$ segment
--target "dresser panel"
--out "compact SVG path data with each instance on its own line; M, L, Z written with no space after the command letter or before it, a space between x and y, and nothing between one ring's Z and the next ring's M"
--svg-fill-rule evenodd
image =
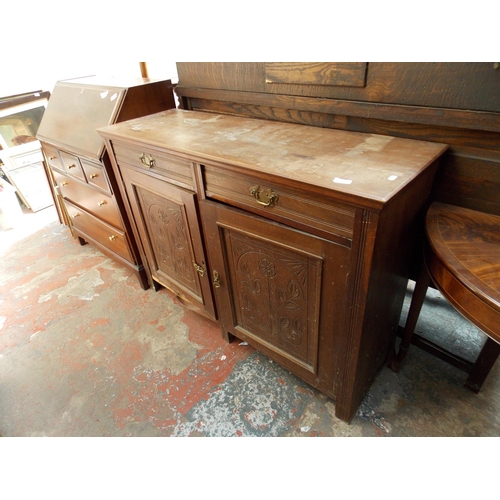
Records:
M222 228L223 247L227 260L227 268L234 304L235 328L263 343L271 345L274 350L314 373L316 372L317 345L318 341L319 293L322 283L322 257L306 255L299 249L283 248L262 239L262 236L250 235L240 229Z
M215 314L208 270L197 213L195 193L150 176L146 173L122 167L121 172L127 195L142 245L151 278L160 284L174 291L181 299L211 318L215 318Z
M343 302L348 298L348 272L351 255L350 248L311 235L214 202L202 201L200 207L210 260L219 317L224 331L248 342L260 349L331 396L335 396L337 355L342 331L346 326L346 309Z

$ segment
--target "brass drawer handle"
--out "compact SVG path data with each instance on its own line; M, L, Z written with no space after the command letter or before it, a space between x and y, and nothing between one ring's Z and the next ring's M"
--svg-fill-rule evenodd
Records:
M156 162L154 158L149 154L147 155L143 152L139 157L140 160L143 165L147 168L153 168L156 166Z
M67 181L63 181L61 184L61 186L66 186L70 183Z
M99 207L104 205L108 203L107 202L106 200L101 200L103 201L98 202L98 205Z
M76 167L76 164L72 164L68 166L68 169L71 169Z
M78 213L76 213L72 215L72 218L75 218L80 216L80 214Z
M215 288L219 288L221 287L221 283L218 272L215 269L213 272L213 285Z
M94 179L94 178L98 177L98 174L90 174L90 179Z
M257 185L250 188L250 193L260 205L269 206L277 202L279 197L277 193L276 193L271 189L266 190L261 193L260 186ZM261 199L261 194L264 194L264 199Z
M109 235L109 240L112 241L116 239L118 237L115 235L111 235L110 237Z
M49 160L54 160L58 157L55 156L49 156Z
M204 277L206 271L205 270L202 266L200 266L195 262L193 260L193 265L195 269L199 274L202 277Z

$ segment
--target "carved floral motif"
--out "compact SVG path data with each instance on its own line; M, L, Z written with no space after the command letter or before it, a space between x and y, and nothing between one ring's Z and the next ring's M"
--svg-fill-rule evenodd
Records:
M307 290L306 286L308 273L307 263L298 259L294 259L273 248L242 241L237 238L232 238L231 243L237 278L243 324L244 324L280 344L287 344L304 351L307 347Z
M276 274L275 267L273 263L266 259L263 259L259 261L259 268L263 275L267 277L272 278L276 276Z
M141 197L143 204L146 208L145 214L148 220L148 224L151 229L149 234L158 265L161 270L187 284L195 283L195 275L192 264L191 251L182 212L179 206L169 205L167 200L158 197L151 193L141 191Z

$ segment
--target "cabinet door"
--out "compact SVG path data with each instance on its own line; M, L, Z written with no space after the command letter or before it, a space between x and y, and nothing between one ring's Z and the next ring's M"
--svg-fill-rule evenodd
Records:
M214 202L202 201L200 207L209 255L209 259L219 318L224 332L246 341L327 394L334 397L340 336L345 326L349 301L347 295L350 248Z
M206 262L196 207L196 196L194 192L188 191L158 179L150 177L146 174L122 167L121 171L145 257L151 276L155 281L172 290L181 298L210 317L215 319L215 314Z

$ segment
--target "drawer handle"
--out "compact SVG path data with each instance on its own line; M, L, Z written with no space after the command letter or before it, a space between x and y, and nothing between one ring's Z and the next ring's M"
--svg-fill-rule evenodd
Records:
M72 215L72 218L75 218L80 216L80 214L78 213L76 213Z
M94 178L98 177L98 174L90 174L90 179L94 179Z
M54 160L58 157L55 156L49 156L49 160Z
M195 262L193 260L193 265L195 269L201 277L204 277L206 271L205 270L202 266L200 266Z
M70 183L67 181L63 181L61 184L61 186L66 186Z
M156 167L155 160L150 154L146 155L145 153L142 153L139 157L140 160L143 165L149 169L150 168Z
M213 285L215 288L219 288L221 287L221 283L218 272L215 269L213 272Z
M109 235L109 240L112 241L113 241L118 237L115 235L111 235L110 237Z
M76 164L72 164L68 166L68 169L71 169L76 167Z
M101 200L103 201L98 202L98 205L99 207L104 205L108 203L107 202L106 200Z
M260 186L257 185L250 188L250 193L260 205L269 206L277 202L279 197L277 193L276 193L271 189L266 190L261 193ZM264 194L264 199L261 199L261 194Z

